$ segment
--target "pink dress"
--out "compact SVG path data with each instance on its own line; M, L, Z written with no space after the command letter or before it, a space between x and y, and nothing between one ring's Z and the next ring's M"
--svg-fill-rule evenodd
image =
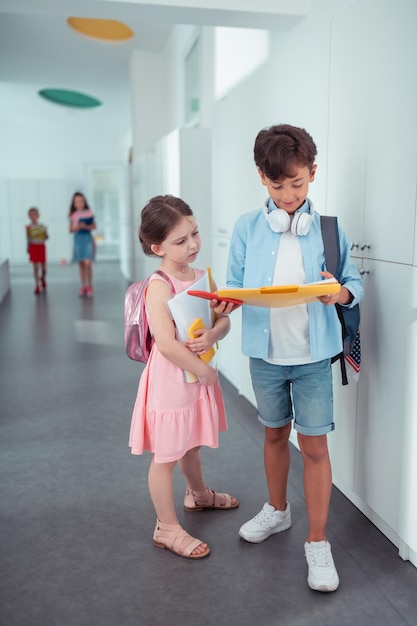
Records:
M129 442L132 454L141 455L145 450L154 453L154 460L157 464L180 460L188 450L203 445L214 448L218 447L218 433L227 430L227 422L222 393L219 384L207 386L198 382L190 383L184 382L183 370L164 357L154 342L149 359L140 379L137 397L133 411ZM204 271L195 269L195 280L184 282L170 276L177 293L189 288L203 275ZM164 280L159 275L155 274L151 279Z

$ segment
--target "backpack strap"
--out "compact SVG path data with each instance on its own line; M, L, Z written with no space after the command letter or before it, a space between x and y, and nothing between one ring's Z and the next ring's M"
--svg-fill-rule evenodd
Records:
M340 274L340 247L337 216L320 216L322 234L327 270L338 279Z
M341 262L340 255L340 247L337 216L322 216L321 214L320 218L326 265L327 270L338 279L340 274L340 266ZM343 351L332 358L330 362L334 363L338 359L340 362L342 385L347 385L348 383L345 360ZM342 336L346 335L346 330L340 306L336 305L336 309L342 328Z
M157 269L152 273L160 275L169 285L174 295L175 295L175 288L173 283L171 279L166 273L161 270Z

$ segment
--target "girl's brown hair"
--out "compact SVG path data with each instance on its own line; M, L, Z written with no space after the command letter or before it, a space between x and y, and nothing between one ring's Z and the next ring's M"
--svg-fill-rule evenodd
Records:
M83 193L82 193L78 191L73 194L71 202L70 209L69 213L70 215L76 211L76 207L74 205L74 200L76 196L79 196L83 198L85 206L85 209L90 209L90 208L87 202L86 198Z
M139 229L139 239L142 245L142 249L146 255L155 256L150 247L154 244L161 244L167 237L169 233L175 226L183 216L193 216L193 213L188 204L181 199L170 195L160 195L151 199L141 212L141 223Z

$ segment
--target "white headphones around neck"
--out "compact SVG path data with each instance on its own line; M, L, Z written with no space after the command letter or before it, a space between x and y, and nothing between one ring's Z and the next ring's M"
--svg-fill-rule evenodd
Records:
M314 218L314 214L311 206L309 206L309 212L296 212L293 216L293 220L285 210L277 208L270 211L268 207L269 197L263 205L263 211L266 219L271 229L275 232L281 233L290 230L294 235L303 236L307 235Z

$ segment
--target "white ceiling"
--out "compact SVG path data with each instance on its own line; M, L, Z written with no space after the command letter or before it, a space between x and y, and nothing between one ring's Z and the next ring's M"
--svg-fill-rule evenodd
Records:
M308 0L244 0L182 0L181 6L175 5L175 0L126 0L0 0L0 83L3 105L0 100L0 115L5 106L10 114L13 103L14 93L19 96L21 114L24 114L23 100L44 88L61 88L84 92L105 102L108 110L126 122L130 102L129 95L129 59L134 49L157 53L162 49L174 24L198 24L264 28L287 29L305 15L309 4ZM112 43L96 41L78 34L66 24L66 18L71 16L116 19L124 22L136 33L132 39L123 43ZM19 115L16 108L13 115Z

